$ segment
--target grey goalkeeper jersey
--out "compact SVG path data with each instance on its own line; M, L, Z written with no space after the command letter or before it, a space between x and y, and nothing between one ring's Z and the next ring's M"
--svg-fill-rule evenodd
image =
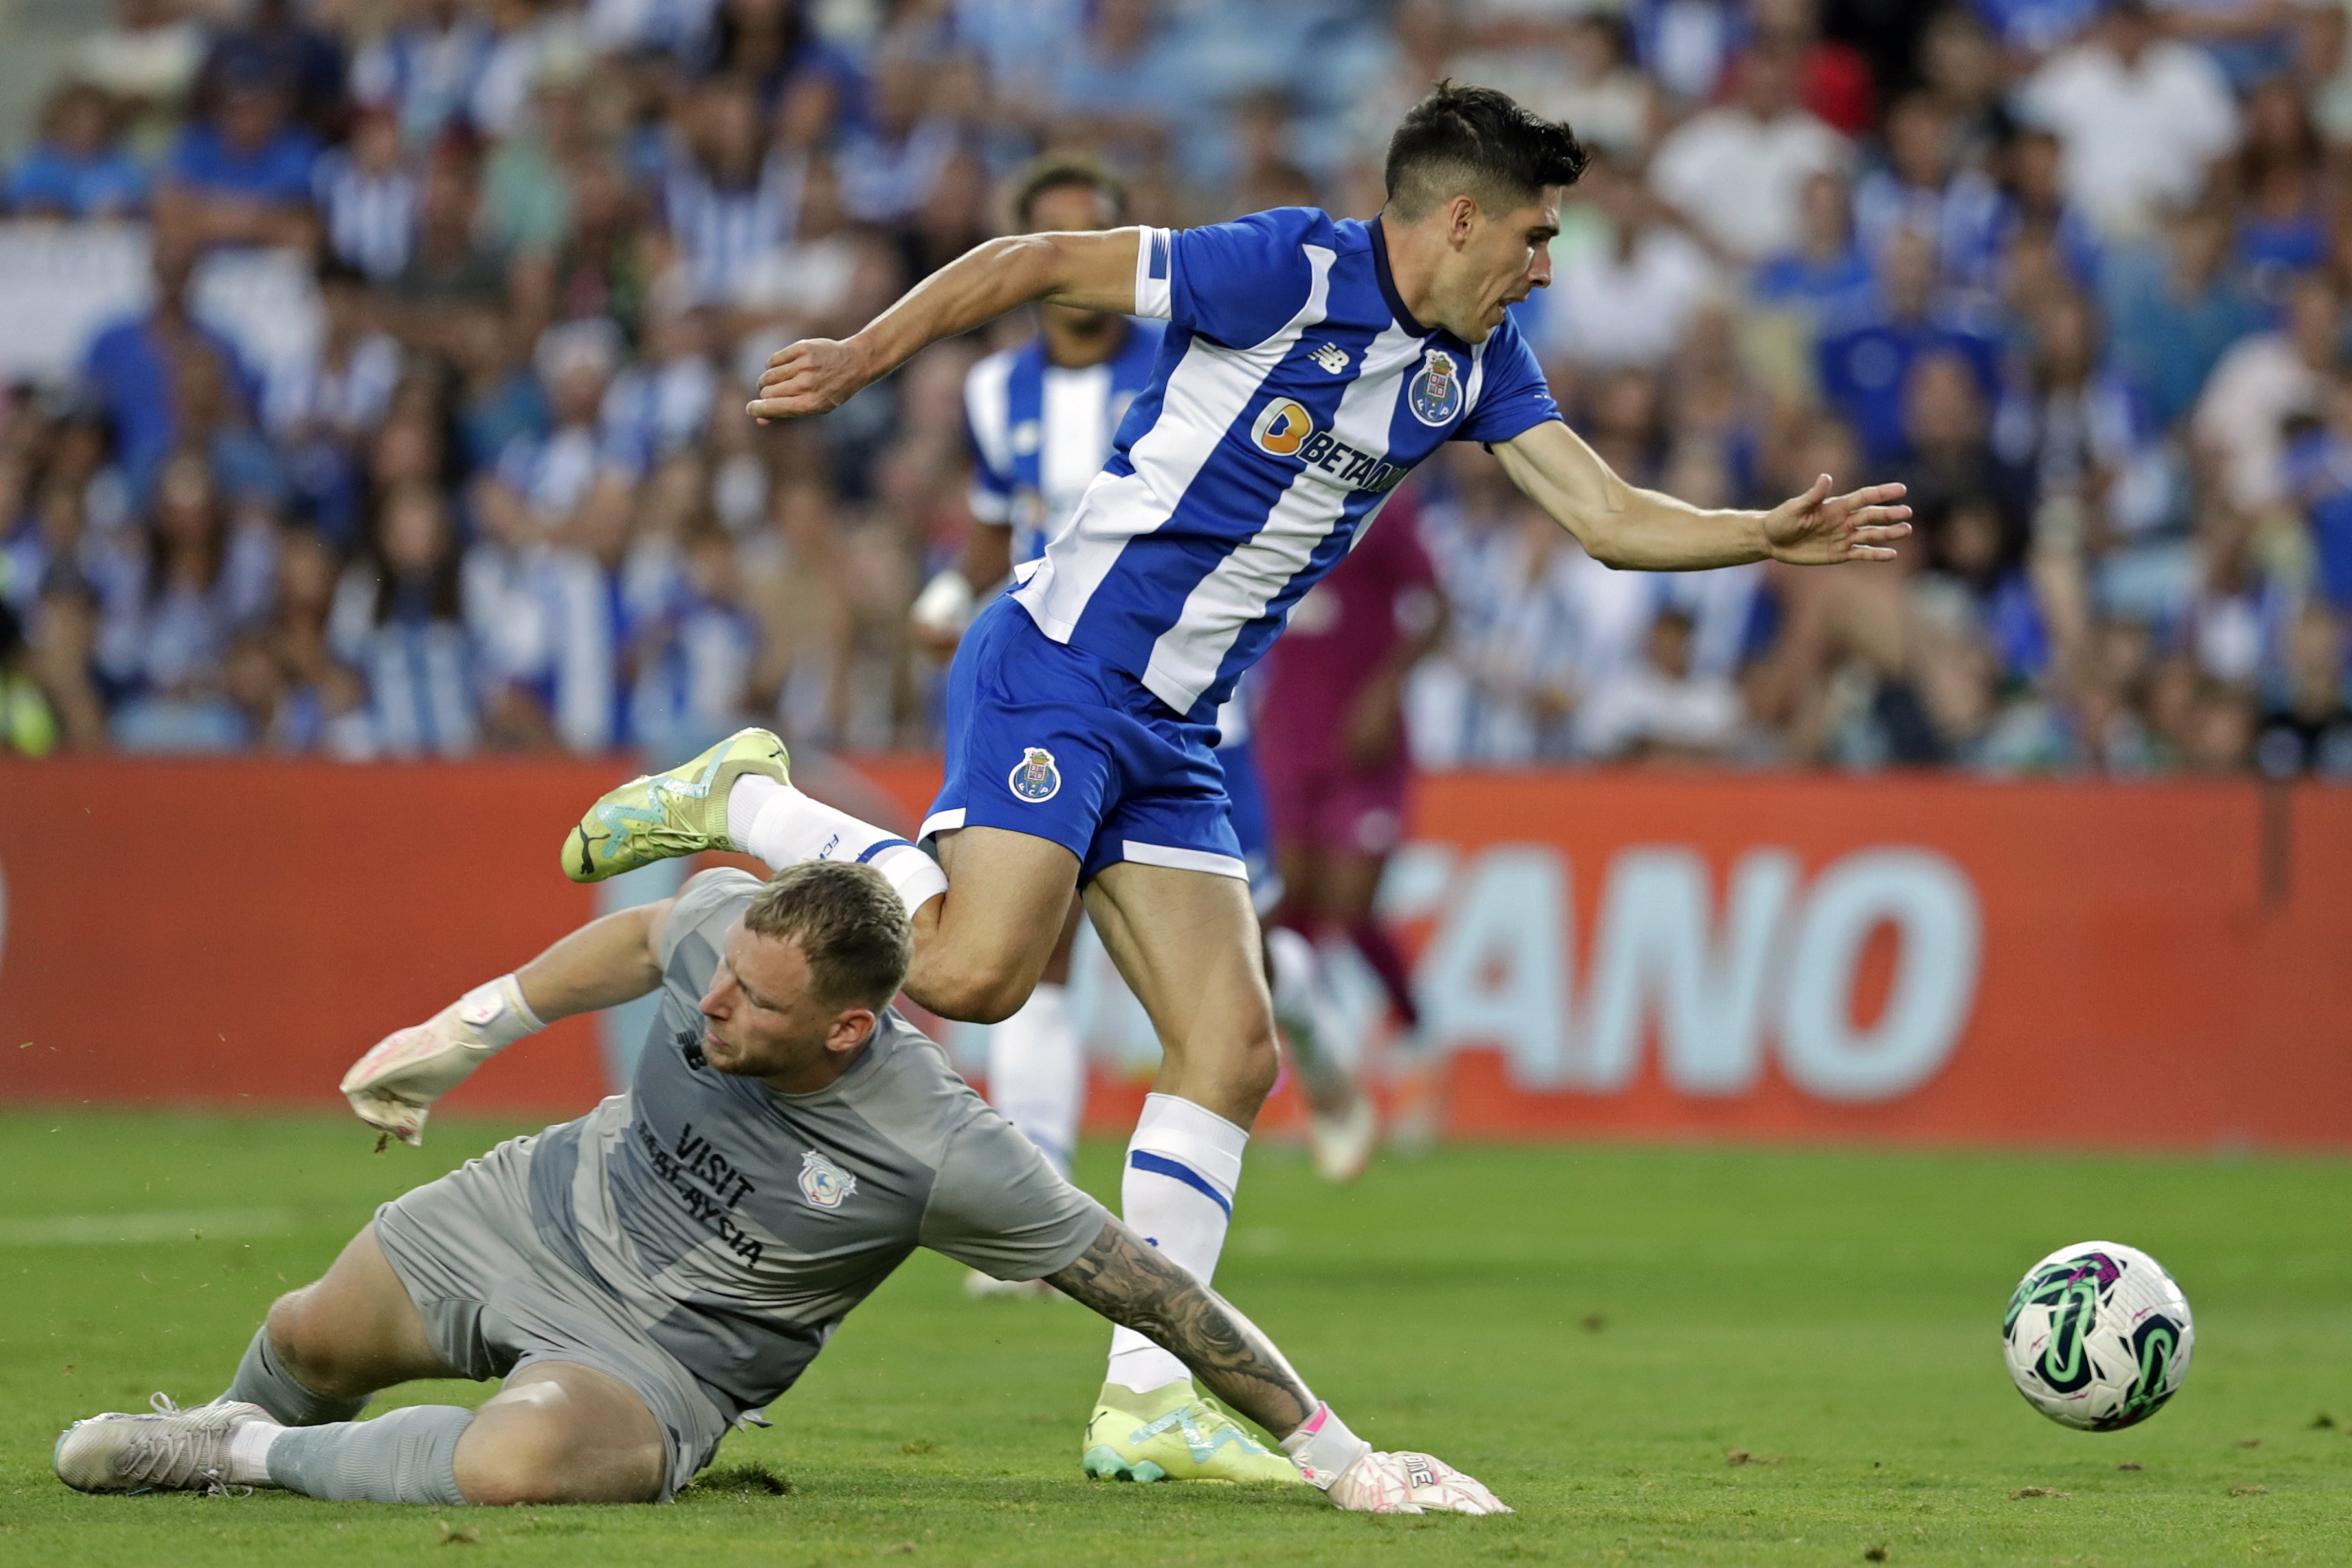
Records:
M729 1420L770 1403L796 1379L843 1318L919 1245L1003 1279L1035 1279L1068 1266L1097 1239L1108 1216L1101 1205L1068 1184L954 1072L941 1049L890 1009L859 1062L829 1088L793 1096L704 1063L698 1001L713 977L727 931L762 883L744 873L724 869L695 877L672 910L664 936L661 1014L629 1092L540 1135L530 1162L530 1207L542 1239L568 1261L619 1295L655 1340L694 1374Z

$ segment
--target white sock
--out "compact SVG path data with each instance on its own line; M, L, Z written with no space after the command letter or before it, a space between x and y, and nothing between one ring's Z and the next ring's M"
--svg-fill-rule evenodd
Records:
M1040 982L1020 1010L991 1029L986 1082L990 1100L1002 1115L1040 1149L1059 1174L1067 1178L1085 1101L1086 1077L1082 1043L1068 1013L1066 988L1061 984Z
M288 1428L271 1422L257 1420L241 1425L231 1433L227 1481L237 1485L262 1486L274 1485L267 1465L270 1448Z
M1126 1223L1206 1284L1212 1280L1227 1230L1248 1132L1202 1106L1171 1094L1150 1093L1130 1144L1122 1183L1122 1211ZM1190 1370L1173 1354L1123 1326L1114 1331L1107 1381L1144 1392L1191 1377Z
M1342 1051L1347 1021L1332 998L1318 950L1302 934L1286 926L1273 926L1264 934L1272 972L1271 994L1275 1019L1289 1040L1293 1065L1308 1084L1318 1088L1339 1081L1346 1072L1350 1054Z
M736 780L727 800L728 833L738 848L778 869L809 860L844 860L873 864L899 894L910 915L947 890L947 880L935 861L904 839L817 801L796 788L761 777L746 776Z
M1331 1021L1320 982L1320 962L1312 944L1299 933L1286 926L1271 926L1264 935L1270 963L1273 1009L1276 1022L1299 1043L1302 1051L1310 1055L1328 1047L1323 1037Z

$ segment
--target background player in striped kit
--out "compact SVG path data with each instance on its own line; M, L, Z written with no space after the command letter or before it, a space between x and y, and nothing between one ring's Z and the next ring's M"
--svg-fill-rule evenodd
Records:
M773 356L748 413L769 420L827 413L925 347L1033 300L1168 318L1171 325L1150 386L1129 411L1109 460L1034 573L977 618L951 668L947 780L924 827L940 859L793 789L775 738L750 730L679 768L608 792L567 839L562 862L575 880L598 880L659 858L727 843L778 865L826 857L874 863L913 910L918 951L908 993L943 1016L992 1022L1016 1011L1045 969L1075 886L1160 1039L1164 1063L1129 1150L1121 1201L1129 1224L1203 1278L1221 1253L1247 1134L1278 1071L1278 1049L1243 862L1213 745L1215 712L1280 630L1292 604L1344 554L1403 476L1449 439L1494 444L1512 479L1605 564L1685 570L1770 558L1800 565L1888 559L1909 528L1898 485L1832 496L1829 475L1770 512L1702 509L1626 484L1564 424L1507 308L1549 281L1560 190L1581 175L1585 154L1566 126L1537 120L1499 91L1443 85L1408 113L1390 146L1386 211L1368 224L1294 207L1179 234L1156 229L1029 235L985 243L930 277L850 340L803 340ZM1173 1359L1146 1342L1118 1343L1093 1427L1217 1418ZM1133 1474L1116 1442L1085 1448L1094 1474Z

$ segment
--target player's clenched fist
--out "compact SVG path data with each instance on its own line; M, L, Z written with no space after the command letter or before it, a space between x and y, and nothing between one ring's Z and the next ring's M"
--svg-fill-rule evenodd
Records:
M474 989L423 1024L398 1030L379 1042L349 1070L340 1086L360 1118L413 1145L420 1144L422 1130L433 1103L499 1051L544 1027L528 1005L513 975L508 975Z
M812 338L794 342L772 356L760 380L757 397L746 406L749 415L761 421L821 414L839 407L872 379L863 354L846 341Z

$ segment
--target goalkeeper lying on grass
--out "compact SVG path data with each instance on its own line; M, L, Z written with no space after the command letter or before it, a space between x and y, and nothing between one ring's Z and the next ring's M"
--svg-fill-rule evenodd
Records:
M54 1452L59 1479L89 1492L270 1485L324 1499L454 1505L667 1500L711 1458L729 1425L750 1421L793 1383L842 1319L919 1244L1004 1279L1037 1278L1171 1350L1208 1389L1281 1439L1276 1457L1206 1404L1098 1413L1086 1442L1113 1449L1128 1473L1180 1477L1223 1447L1241 1444L1268 1479L1311 1482L1343 1510L1507 1511L1482 1484L1421 1453L1377 1453L1346 1428L1248 1320L1069 1184L954 1074L940 1050L890 1009L912 946L901 902L877 872L821 860L791 867L765 883L735 870L703 873L675 899L599 919L419 1027L394 1034L354 1066L343 1087L362 1118L414 1143L432 1103L492 1054L554 1019L662 991L661 1015L632 1088L582 1118L509 1143L381 1208L321 1280L277 1301L224 1395L199 1409L100 1415L70 1427ZM373 1392L410 1379L505 1379L479 1409L424 1405L358 1420Z

